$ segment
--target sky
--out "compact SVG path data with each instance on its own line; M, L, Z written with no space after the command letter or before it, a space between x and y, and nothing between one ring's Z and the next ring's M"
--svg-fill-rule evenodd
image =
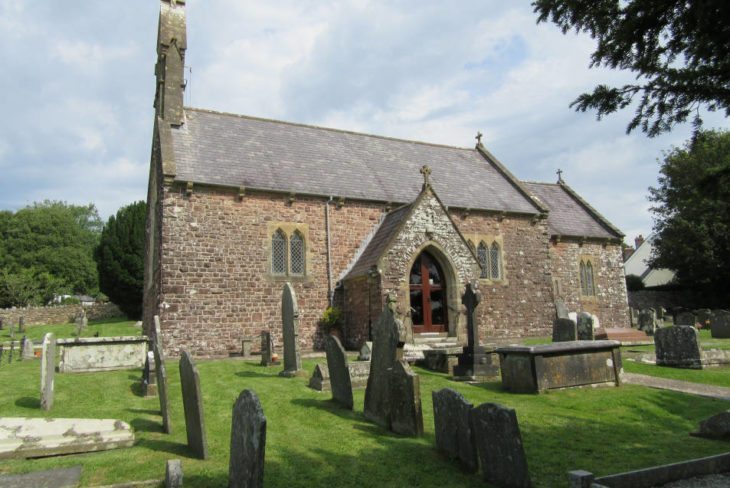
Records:
M209 109L462 147L473 147L477 131L484 133L482 143L521 180L555 182L560 168L565 181L624 233L629 244L637 234L649 235L652 225L647 187L656 186L662 152L681 145L691 136L691 125L677 126L671 133L650 139L640 132L625 133L631 109L597 121L594 113L577 113L568 107L572 99L600 83L619 84L633 81L631 73L587 68L595 43L585 34L562 34L554 24L538 24L528 1L462 0L457 3L439 1L215 0L187 0L188 37L186 105ZM153 118L158 0L97 1L1 0L0 7L0 88L3 116L0 120L0 209L13 210L47 199L85 205L94 202L104 220L124 205L146 198ZM728 120L717 113L704 116L707 128L727 128Z

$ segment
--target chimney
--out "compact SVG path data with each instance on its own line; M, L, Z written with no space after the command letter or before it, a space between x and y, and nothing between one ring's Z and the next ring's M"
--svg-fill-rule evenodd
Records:
M185 0L160 0L160 10L158 32L157 52L158 56L155 71L157 84L154 104L156 115L171 125L180 126L184 121L183 103L185 86L184 73L184 66L186 42Z
M639 236L635 238L635 249L638 249L644 241L644 239L643 235L640 234Z

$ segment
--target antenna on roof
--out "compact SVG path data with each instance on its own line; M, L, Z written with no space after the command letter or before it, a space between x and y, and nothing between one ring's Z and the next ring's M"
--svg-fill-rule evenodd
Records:
M563 171L560 169L559 168L556 172L558 176L558 180L557 183L563 183L562 175Z

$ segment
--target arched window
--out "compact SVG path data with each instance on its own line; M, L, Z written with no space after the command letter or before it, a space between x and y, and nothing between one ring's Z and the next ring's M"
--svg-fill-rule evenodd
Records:
M290 240L290 258L291 274L296 275L303 275L305 270L305 250L304 239L302 235L299 231L295 231Z
M595 295L594 281L593 272L593 266L590 260L580 260L580 276L581 294L584 296L591 296Z
M480 278L485 279L489 278L489 272L490 272L488 251L487 247L484 242L480 242L480 243L477 249L477 255L478 259L481 269Z
M278 229L272 236L271 260L272 274L283 275L287 273L287 241L286 236L282 230Z
M490 249L490 272L492 280L496 280L500 279L501 275L500 251L499 246L496 242L493 242Z

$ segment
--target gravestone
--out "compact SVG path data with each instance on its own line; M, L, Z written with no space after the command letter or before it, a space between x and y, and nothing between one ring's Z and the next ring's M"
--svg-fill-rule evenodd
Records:
M691 434L695 436L716 439L730 439L730 410L719 413L700 422L698 432Z
M252 342L253 342L252 338L248 337L244 337L243 339L242 337L242 345L241 354L243 358L249 358L251 357L252 349Z
M580 312L577 317L577 323L576 327L578 340L586 340L590 341L594 340L594 320L591 314L584 312Z
M656 327L655 311L651 308L640 310L639 315L639 330L643 331L650 335L654 335Z
M699 333L693 326L675 326L657 329L654 337L656 356L656 364L659 365L687 368L702 369L702 353L700 348Z
M568 318L556 318L553 323L552 342L560 342L573 341L577 340L577 327L575 322Z
M188 445L195 455L201 459L208 459L206 432L203 407L203 401L200 386L200 380L198 371L189 353L183 350L180 359L179 368L185 418Z
M314 369L308 385L309 387L318 391L331 391L331 385L328 366L327 365L317 363Z
M9 353L8 362L10 364L12 362L14 353L15 346L15 342L13 341L11 341L10 345L10 349Z
M569 318L568 315L569 312L563 300L555 300L556 316L557 319L565 319Z
M54 334L50 333L46 333L43 340L42 349L41 372L41 384L40 401L41 409L47 411L52 408L54 399L54 386L56 342Z
M457 459L466 471L475 473L478 469L478 463L474 435L471 425L470 415L473 405L465 400L461 394L449 388L445 388L441 390L432 392L433 409L436 443L436 448L450 459Z
M161 330L159 316L155 315L153 318L154 332L153 348L157 389L160 405L163 427L163 431L168 434L172 434L171 418L167 384L166 365L165 367Z
M230 450L229 475L229 488L263 488L266 438L266 418L257 395L252 390L243 390L236 401L233 407Z
M485 403L471 410L471 419L477 446L477 450L484 480L497 486L521 488L527 488L532 487L528 470L527 460L515 411L497 404Z
M10 340L12 341L14 338L15 329L12 323L10 323L9 326L9 332Z
M420 392L420 383L418 375L413 372L407 362L402 359L396 361L391 371L390 386L390 430L399 434L413 436L423 436L423 419Z
M358 361L371 361L372 345L373 343L370 341L366 341L360 349L358 359Z
M483 347L479 345L479 336L476 309L481 300L481 295L478 290L471 283L467 283L465 292L462 296L462 304L466 307L467 327L467 346L463 347L463 351L458 357L458 364L453 369L455 378L466 379L475 379L479 377L496 376L498 373L498 368L491 363L491 359Z
M713 318L711 328L711 336L714 338L730 338L730 312L726 310L715 310L713 314Z
M338 338L333 335L329 335L326 339L325 348L326 346L327 366L329 371L330 381L330 385L332 392L332 399L344 407L351 410L353 409L353 395L350 375L346 353Z
M280 364L280 361L274 361L274 348L273 339L269 331L261 331L261 366L267 366L276 365Z
M712 320L712 311L708 309L700 309L696 311L696 318L698 325L699 323L699 328L706 329L710 329L711 324Z
M20 333L24 333L25 331L25 324L24 317L22 316L18 318L18 332Z
M167 460L166 467L165 488L183 488L183 472L182 468L181 461L177 459L172 460Z
M155 353L152 351L148 351L143 374L142 383L143 395L146 397L151 397L157 395L158 388L157 387L157 381L156 368Z
M284 357L284 369L279 375L290 377L297 375L301 370L301 360L298 341L298 329L299 315L296 295L290 283L286 282L282 292L282 303L281 308L283 335Z
M694 327L696 323L696 317L694 313L686 311L678 313L675 321L675 325L679 326L684 325L692 326Z
M385 306L378 319L373 326L373 347L369 373L364 402L364 416L384 428L389 428L390 408L390 386L391 372L396 360L397 348L399 341L399 320L395 318L394 310L395 306L395 299L392 295L388 295Z
M632 307L629 308L630 314L630 324L632 328L637 328L638 326L638 313L637 309L636 309Z
M24 336L22 343L22 359L34 359L35 357L33 341Z

